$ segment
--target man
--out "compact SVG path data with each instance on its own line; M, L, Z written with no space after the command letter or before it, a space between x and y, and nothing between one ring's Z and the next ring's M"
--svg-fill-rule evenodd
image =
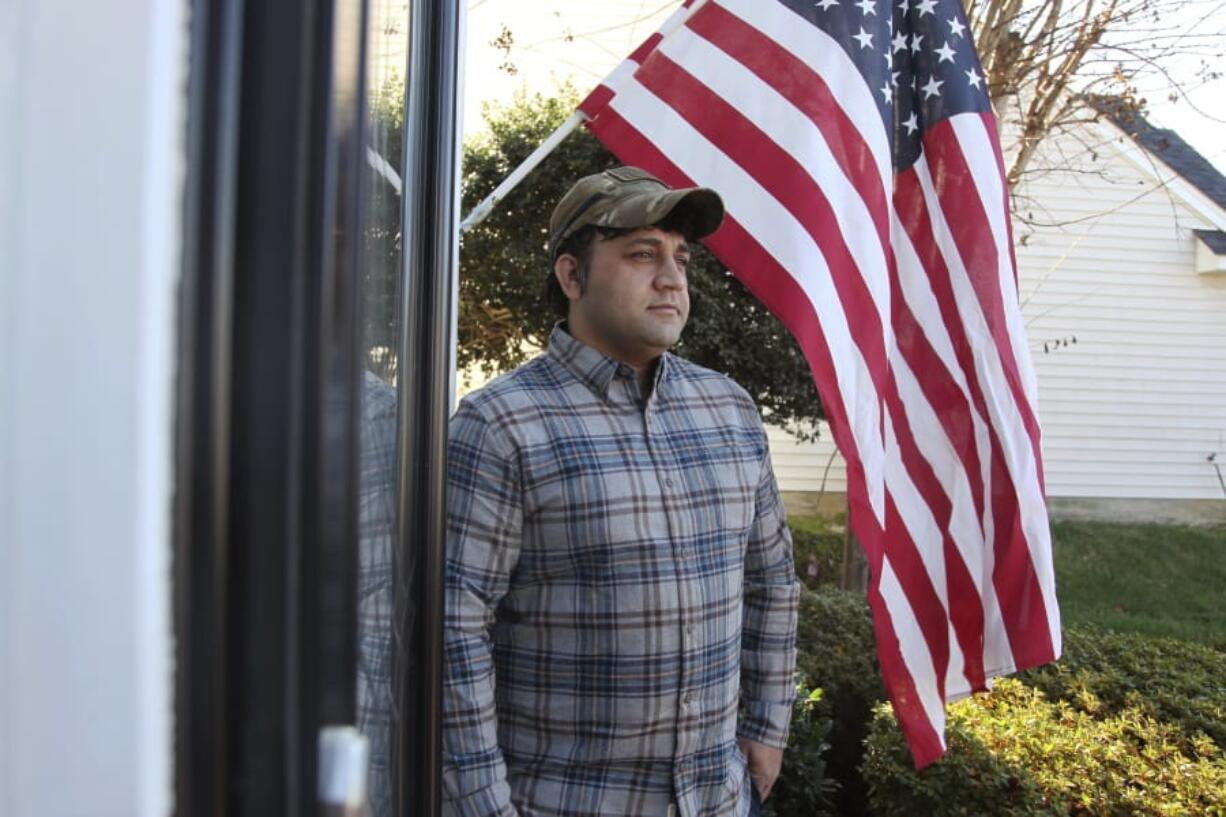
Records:
M554 329L546 353L464 399L452 421L449 442L446 653L444 685L444 813L458 815L748 816L778 777L791 712L797 598L791 545L760 419L750 395L725 377L670 355L688 318L687 244L716 230L724 213L719 196L709 189L674 190L637 168L619 168L579 180L557 205L550 223L552 270L546 290L564 320Z

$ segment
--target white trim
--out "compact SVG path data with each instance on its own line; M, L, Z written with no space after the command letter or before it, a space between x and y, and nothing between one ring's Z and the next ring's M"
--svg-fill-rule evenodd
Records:
M1175 171L1158 155L1135 142L1127 132L1108 119L1093 124L1099 134L1127 160L1207 221L1215 225L1217 229L1226 230L1226 209L1216 203Z

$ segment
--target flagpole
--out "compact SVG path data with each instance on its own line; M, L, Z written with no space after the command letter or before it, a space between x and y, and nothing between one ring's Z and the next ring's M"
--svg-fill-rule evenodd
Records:
M490 194L465 217L460 226L461 234L480 223L489 215L497 204L504 198L572 132L588 118L580 111L576 111L541 144Z

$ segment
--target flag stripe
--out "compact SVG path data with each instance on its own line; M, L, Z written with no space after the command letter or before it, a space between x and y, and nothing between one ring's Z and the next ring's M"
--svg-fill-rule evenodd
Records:
M858 71L855 64L849 60L837 41L821 31L813 29L782 4L768 0L715 0L694 15L714 14L716 6L734 14L791 54L823 78L846 77ZM833 108L849 119L869 147L876 160L878 177L884 180L891 177L890 149L889 138L883 126L872 90L856 83L822 80L834 98Z
M680 115L714 147L740 166L763 189L770 190L775 201L781 204L816 244L828 267L827 272L845 312L859 319L850 326L852 337L864 358L877 391L883 390L886 373L884 331L879 305L866 285L850 248L847 234L841 229L834 210L822 187L814 182L803 165L781 148L735 108L662 54L658 53L635 74L639 82Z
M889 244L889 205L886 181L859 129L838 104L821 74L776 42L715 3L688 22L687 26L728 54L732 61L743 66L759 78L763 86L772 89L771 96L780 96L818 128L825 146L847 178L854 180L873 219L883 247ZM771 121L774 117L760 117L755 121ZM781 130L794 133L793 125Z
M1042 590L1036 568L1044 565L1043 552L1051 553L1043 502L1037 476L1038 464L1022 410L1015 400L1006 399L1018 381L1009 376L1009 363L1001 359L999 342L973 356L975 370L986 385L984 392L986 415L993 430L993 456L992 479L999 488L993 495L993 520L996 527L994 577L1002 607L1017 612L1007 620L1015 666L1021 659L1018 645L1025 644L1039 651L1050 650L1058 638L1058 618L1055 614L1054 583L1048 580ZM936 191L932 178L939 178L948 186L957 175L945 162L930 170L926 155L915 167L929 212L938 248L950 273L960 322L976 337L994 338L1004 321L991 322L984 313L981 291L962 260L967 257L996 267L994 254L985 262L981 251L967 245L976 239L950 224L971 222L980 203L970 204L965 196L953 199L948 207ZM1044 521L1042 530L1031 529L1031 540L1023 534L1018 516L1025 512Z

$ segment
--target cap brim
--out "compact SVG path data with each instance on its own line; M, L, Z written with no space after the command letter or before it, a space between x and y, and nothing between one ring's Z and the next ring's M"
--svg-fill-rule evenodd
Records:
M671 217L688 239L701 239L716 231L722 222L724 214L722 199L714 190L707 188L687 188L638 194L624 197L597 221L599 225L627 229L652 226Z

